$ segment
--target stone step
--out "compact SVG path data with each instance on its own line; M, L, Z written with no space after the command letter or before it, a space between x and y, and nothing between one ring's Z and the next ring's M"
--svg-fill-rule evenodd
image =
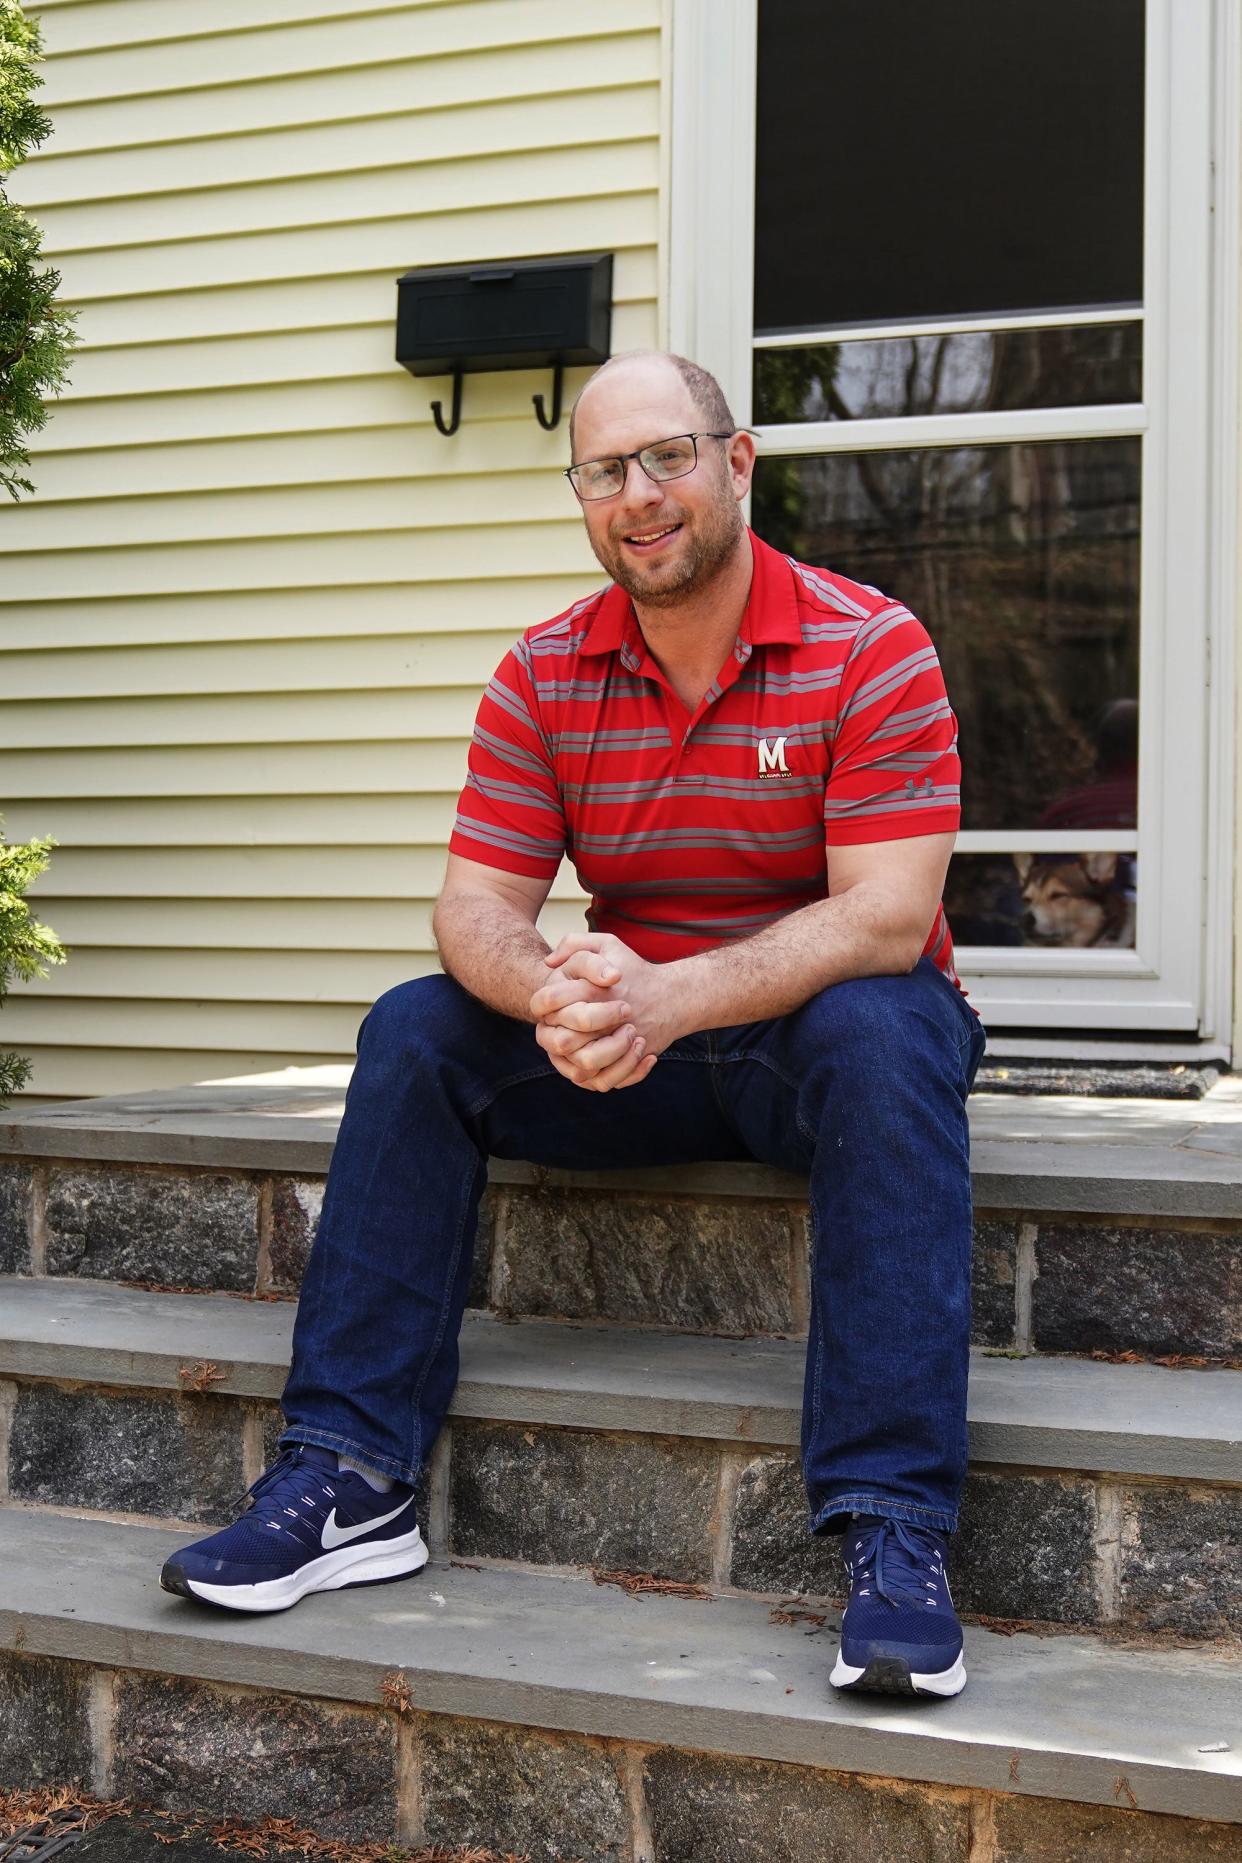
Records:
M836 1541L808 1536L798 1453L803 1342L725 1339L534 1321L511 1324L477 1313L462 1328L460 1381L418 1499L432 1548L470 1559L638 1571L719 1590L841 1599ZM955 1596L971 1614L1165 1638L1225 1638L1242 1631L1242 1373L1035 1357L1016 1359L974 1352L968 1413L972 1464L952 1567ZM275 1453L293 1317L289 1303L150 1293L104 1283L0 1277L0 1431L9 1495L18 1501L215 1525L233 1517L238 1497Z
M917 1856L931 1863L1073 1857L1089 1863L1169 1856L1195 1863L1237 1857L1242 1798L1238 1705L1242 1666L1217 1654L1112 1650L1089 1639L967 1632L968 1687L960 1697L938 1704L837 1696L826 1683L836 1643L829 1627L777 1621L759 1600L638 1596L582 1578L462 1568L438 1557L402 1584L314 1596L288 1613L247 1617L192 1604L158 1590L158 1570L179 1536L165 1529L0 1508L0 1669L0 1764L6 1777L91 1782L97 1791L256 1819L273 1813L353 1841L477 1843L559 1857L678 1863L813 1863L831 1851L867 1863Z
M977 1344L1057 1353L1102 1351L1242 1364L1242 1080L1231 1074L1195 1103L976 1094L970 1100L975 1218L974 1333ZM295 1295L313 1236L347 1073L299 1068L264 1084L229 1083L32 1109L0 1123L0 1271L135 1281L153 1285ZM803 1335L808 1301L806 1183L756 1164L704 1165L631 1172L558 1172L494 1160L476 1248L470 1305L499 1313L749 1336Z

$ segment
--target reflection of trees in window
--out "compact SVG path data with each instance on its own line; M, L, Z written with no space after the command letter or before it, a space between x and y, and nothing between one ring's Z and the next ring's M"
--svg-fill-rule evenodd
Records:
M776 350L756 353L754 418L761 423L786 423L827 418L823 410L839 365L841 344L831 343L786 351ZM778 547L790 547L777 541L782 536L800 534L803 528L806 490L799 460L764 460L762 472L756 478L752 503L752 522L758 534Z
M888 392L874 392L853 414L923 414L966 411L997 411L1138 401L1141 391L1141 324L1124 324L964 333L903 339L890 347L906 351L902 380L907 388L903 406L892 391L896 381L895 355L882 385ZM860 349L888 349L888 344L859 345Z
M1118 439L823 455L787 461L761 460L756 478L755 529L799 559L826 566L905 602L922 619L936 645L961 731L964 828L1032 828L1061 792L1090 781L1096 766L1095 720L1103 703L1138 692L1139 441Z
M760 349L755 356L755 417L759 422L822 421L1137 402L1141 396L1142 324L1127 323L865 339L788 350Z

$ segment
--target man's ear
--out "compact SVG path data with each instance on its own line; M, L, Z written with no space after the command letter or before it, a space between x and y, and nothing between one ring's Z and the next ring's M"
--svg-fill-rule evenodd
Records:
M735 494L739 502L745 497L750 489L757 452L749 429L741 429L733 436L728 446L728 458Z

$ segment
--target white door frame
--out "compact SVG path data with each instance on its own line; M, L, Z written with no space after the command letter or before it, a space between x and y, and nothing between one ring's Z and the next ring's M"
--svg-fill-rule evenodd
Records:
M760 430L760 454L1123 434L1143 434L1141 580L1139 833L1000 834L962 831L961 852L1098 846L1137 848L1140 879L1135 949L1084 952L1018 947L964 947L957 965L989 1028L1012 1026L1164 1034L1157 1051L1229 1055L1233 1006L1235 634L1237 608L1239 136L1241 29L1232 0L1148 0L1143 402L1129 406L882 419ZM755 87L758 0L670 0L667 276L669 347L693 356L720 378L741 425L752 413ZM1142 886L1143 870L1160 875L1159 887ZM1046 1044L1065 1053L1066 1037Z

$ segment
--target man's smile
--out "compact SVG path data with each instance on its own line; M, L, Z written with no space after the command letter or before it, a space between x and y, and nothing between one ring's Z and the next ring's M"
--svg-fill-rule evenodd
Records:
M680 531L682 527L680 523L629 533L623 536L622 541L631 547L645 554L650 553Z

